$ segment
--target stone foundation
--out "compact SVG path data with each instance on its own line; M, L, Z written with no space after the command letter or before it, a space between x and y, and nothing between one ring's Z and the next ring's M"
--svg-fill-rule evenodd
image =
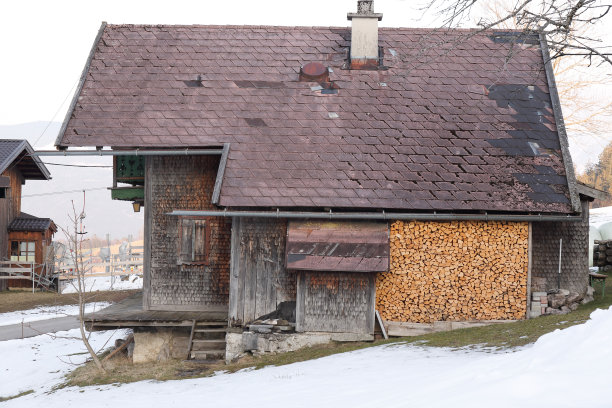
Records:
M363 341L373 341L375 336L371 335L348 333L325 333L319 332L297 333L268 333L264 334L246 331L248 332L237 332L227 333L226 340L226 362L231 362L251 351L252 355L259 355L269 353L278 353L294 351L307 347L321 344L325 344L334 341L342 342Z
M169 359L186 359L190 333L188 329L184 328L162 328L140 329L136 328L134 331L134 340L133 363L158 362L166 361Z

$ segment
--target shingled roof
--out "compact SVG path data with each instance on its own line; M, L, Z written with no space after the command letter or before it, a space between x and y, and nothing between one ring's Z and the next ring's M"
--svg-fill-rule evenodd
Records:
M54 233L56 230L55 225L51 219L47 218L41 218L31 215L27 213L22 212L9 224L8 231L45 231L52 227Z
M34 150L27 140L13 139L0 139L0 175L11 166L18 168L26 179L43 180L47 180L51 178L48 170L38 157L31 156Z
M229 142L230 147L218 205L229 207L328 207L350 209L431 210L573 213L566 169L571 169L571 160L559 138L553 108L540 40L535 34L518 43L507 41L508 33L477 33L464 30L441 31L399 28L379 28L384 68L377 70L346 70L350 28L308 27L103 25L86 72L86 80L56 144L61 147L86 146L138 147L217 147ZM322 89L317 82L299 82L300 66L318 61L330 68L331 89Z

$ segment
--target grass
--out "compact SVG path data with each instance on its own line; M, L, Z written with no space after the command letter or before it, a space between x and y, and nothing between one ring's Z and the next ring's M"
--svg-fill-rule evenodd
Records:
M413 337L358 343L334 343L315 346L287 353L264 355L259 357L247 356L231 364L190 361L172 361L161 363L132 364L126 357L115 358L107 362L107 374L102 374L97 371L92 362L79 367L67 376L67 381L59 387L98 385L116 383L126 383L144 380L156 380L161 381L210 376L216 371L235 372L244 369L259 369L269 365L279 366L380 345L402 342L437 347L486 347L502 349L526 345L534 342L541 336L557 329L561 329L585 322L596 308L608 308L612 303L612 284L607 284L607 295L603 299L598 292L595 296L595 301L581 306L574 312L564 315L552 315L510 323L442 332Z
M12 289L12 290L0 292L0 313L31 309L40 306L50 306L73 305L78 303L78 299L76 294L60 294L53 292L38 292L32 293L31 290L20 290ZM104 291L87 293L86 302L117 302L139 291L137 290L126 290L122 291Z
M24 391L12 396L4 397L0 397L0 402L4 402L21 397L33 393L34 391L30 389L31 390Z

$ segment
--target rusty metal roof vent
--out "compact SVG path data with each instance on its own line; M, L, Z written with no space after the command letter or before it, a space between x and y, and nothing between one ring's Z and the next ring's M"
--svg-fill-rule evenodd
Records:
M300 70L299 80L306 82L329 82L329 71L327 67L320 63L316 62L311 62L302 66Z

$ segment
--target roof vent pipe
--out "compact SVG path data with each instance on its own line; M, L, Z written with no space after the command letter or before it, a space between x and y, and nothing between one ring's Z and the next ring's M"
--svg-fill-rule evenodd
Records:
M351 33L351 44L350 51L351 69L374 68L378 66L379 57L378 34L378 21L382 20L382 13L374 13L374 0L358 0L357 5L357 13L348 13L346 18L352 22Z

